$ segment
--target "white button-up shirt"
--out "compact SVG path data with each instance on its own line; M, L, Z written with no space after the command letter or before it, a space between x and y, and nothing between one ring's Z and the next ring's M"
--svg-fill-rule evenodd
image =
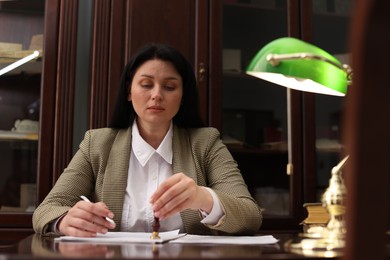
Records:
M132 129L132 146L129 166L127 186L125 194L121 224L121 231L148 232L152 232L152 225L154 220L154 216L152 206L149 201L150 197L156 190L158 186L173 174L172 162L173 158L172 147L172 142L173 130L172 123L160 146L156 150L145 141L140 135L136 121L134 121ZM224 214L218 198L211 189L207 188L213 198L214 202L212 210L208 215L203 212L202 213L205 218L201 221L202 223L212 225L217 223ZM182 219L179 212L160 222L160 231L166 231L178 229L182 232L184 232Z

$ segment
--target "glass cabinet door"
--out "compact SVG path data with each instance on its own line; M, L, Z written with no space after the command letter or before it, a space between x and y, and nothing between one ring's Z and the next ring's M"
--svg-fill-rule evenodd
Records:
M0 1L0 71L17 61L34 53L34 51L39 51L39 56L5 73L1 72L0 79L0 163L1 167L0 174L0 212L31 212L35 209L36 199L36 190L39 130L42 62L41 64L44 26L44 0L19 0L15 1Z
M338 164L344 154L342 135L342 122L344 111L345 97L339 97L323 95L314 95L315 111L315 135L317 175L316 182L316 192L317 194L316 201L321 201L321 195L328 186L332 168ZM350 17L352 10L352 0L345 1L327 0L318 0L312 2L312 35L313 43L338 58L342 63L351 65L349 51L349 40Z
M287 1L263 0L224 0L222 10L222 42L223 47L222 60L223 73L222 100L222 129L223 141L227 145L238 165L252 195L263 209L265 217L282 217L291 215L289 207L290 195L290 176L286 174L286 168L288 161L287 137L288 133L287 120L287 93L286 88L246 75L245 70L256 53L269 42L275 39L288 36Z

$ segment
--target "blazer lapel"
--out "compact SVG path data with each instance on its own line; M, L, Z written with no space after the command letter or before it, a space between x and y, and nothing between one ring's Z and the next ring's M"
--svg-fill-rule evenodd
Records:
M190 143L188 137L185 133L186 129L181 129L176 126L174 126L172 146L173 146L173 174L177 173L182 172L192 178L196 181L197 179L197 175L193 160Z
M181 172L193 179L198 183L198 177L193 156L192 149L189 139L189 135L185 129L181 129L174 125L173 140L173 174ZM193 210L188 209L181 212L181 217L183 221L185 232L194 232L194 225L198 227L197 223L202 220L201 219L200 213L194 214Z
M127 184L128 172L131 147L131 126L127 129L120 129L112 145L106 167L102 190L102 199L114 214L114 220L117 224L115 230L119 230L121 221L124 200L124 196Z

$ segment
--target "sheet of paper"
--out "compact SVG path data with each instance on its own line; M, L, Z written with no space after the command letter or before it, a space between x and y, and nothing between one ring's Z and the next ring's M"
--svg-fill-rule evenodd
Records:
M83 242L100 244L123 243L162 243L166 242L175 243L206 244L227 244L250 245L259 245L274 244L279 241L271 235L259 236L215 236L193 235L183 233L179 233L178 229L173 231L159 233L160 239L151 239L151 233L139 232L109 232L105 234L99 234L95 237L90 238L67 236L62 236L54 239L57 242Z
M195 235L191 235L187 234L187 235L174 240L171 240L170 243L183 243L200 244L198 243L207 244L228 244L249 245L259 245L274 244L279 241L271 235L259 236L213 236Z
M77 242L100 243L104 244L111 243L130 243L128 242L135 243L162 243L187 235L184 233L179 234L179 230L173 230L175 231L163 232L159 232L160 239L151 239L151 233L139 232L108 232L105 234L99 234L95 237L84 237L62 236L54 239L58 242L60 241Z

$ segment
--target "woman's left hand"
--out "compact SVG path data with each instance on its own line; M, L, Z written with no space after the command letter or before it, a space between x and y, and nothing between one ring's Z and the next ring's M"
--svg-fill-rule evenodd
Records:
M154 212L155 217L159 217L162 220L180 212L185 209L199 209L209 213L213 206L213 199L209 191L204 187L198 186L193 179L182 173L178 173L171 176L160 185L150 199Z

